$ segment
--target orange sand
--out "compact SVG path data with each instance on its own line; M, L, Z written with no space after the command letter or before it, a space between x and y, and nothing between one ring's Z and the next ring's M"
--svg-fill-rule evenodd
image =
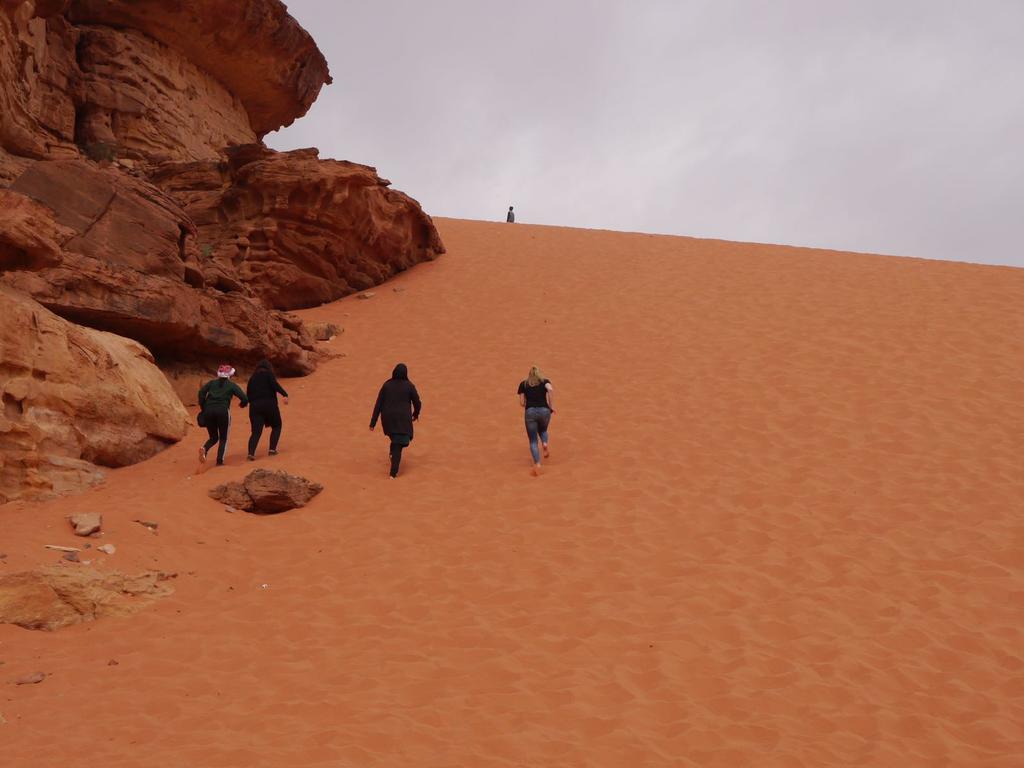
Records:
M334 347L347 353L307 379L291 380L282 455L255 466L290 469L326 484L309 508L266 519L228 512L205 496L209 486L245 475L246 415L237 411L229 466L192 477L200 432L144 465L113 472L105 487L76 498L0 507L6 573L56 559L42 544L76 544L62 518L74 510L102 510L115 554L104 568L177 570L176 595L133 618L104 620L46 635L0 625L0 759L3 766L332 766L1022 766L1024 750L1024 270L655 236L444 220L438 223L450 253L377 289L372 301L349 299L302 314L346 326ZM399 480L386 478L386 440L366 429L377 388L401 359L424 398L424 413ZM558 401L546 474L532 478L515 387L534 361L552 377ZM14 687L8 680L38 670L52 674L40 685ZM159 536L129 521L140 516L160 522Z

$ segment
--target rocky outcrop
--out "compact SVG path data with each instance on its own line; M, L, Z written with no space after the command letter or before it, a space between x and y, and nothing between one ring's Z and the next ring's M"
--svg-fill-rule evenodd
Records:
M76 155L81 147L94 159L181 160L213 157L223 146L252 142L304 115L324 84L331 82L326 62L310 36L302 29L279 0L175 0L1 0L0 5L0 145L8 157L50 158ZM12 177L4 156L0 156L0 183Z
M250 143L257 140L244 105L217 80L196 66L180 53L138 32L107 27L84 27L79 29L78 64L81 71L81 104L79 108L76 139L87 154L100 159L106 156L144 162L213 158L224 146Z
M324 84L331 82L326 61L311 37L287 12L286 6L279 0L130 0L72 0L67 16L76 25L101 25L118 29L136 30L176 51L203 70L212 74L232 93L236 95L248 114L251 127L260 137L292 122L306 113Z
M316 149L280 153L255 145L227 148L221 161L162 165L153 172L152 179L178 200L197 227L198 241L225 273L233 274L269 307L295 309L318 305L376 285L417 263L434 258L445 251L431 219L414 199L389 188L390 182L379 177L373 167L347 162L319 159Z
M0 502L17 498L36 499L78 490L103 480L97 465L114 468L146 459L185 435L189 416L146 349L134 341L66 322L19 293L0 287L0 422Z
M298 476L291 475L283 471L272 471L260 469L250 472L242 482L230 482L215 487L208 492L211 497L233 508L260 514L274 514L305 506L311 499L322 491L322 485Z
M79 153L74 141L76 113L75 106L79 91L79 72L76 60L77 31L60 14L62 4L37 3L32 0L0 0L0 146L6 151L0 158L0 182L12 175L6 168L12 157L35 158L73 156Z
M197 249L194 226L173 199L142 179L80 160L35 162L9 189L0 192L0 281L29 295L65 319L133 338L147 345L160 360L197 362L222 359L238 364L267 357L285 374L306 374L314 368L313 343L298 319L266 308L250 296L238 280Z
M126 616L137 612L156 600L173 593L172 587L167 583L175 575L157 571L147 571L131 577L117 572L103 573L93 568L84 567L54 567L0 576L0 622L19 626L26 629L52 631L62 627L108 616Z

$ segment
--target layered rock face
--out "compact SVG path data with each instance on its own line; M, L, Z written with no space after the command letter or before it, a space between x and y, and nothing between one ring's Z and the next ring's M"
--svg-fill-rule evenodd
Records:
M72 0L67 15L73 24L103 25L117 29L131 28L179 52L204 71L212 74L240 99L249 117L252 128L260 137L292 122L306 113L318 95L322 86L331 82L326 61L309 34L288 14L286 6L279 0L98 0Z
M17 175L18 166L25 165L14 158L33 158L73 156L78 153L74 138L76 116L75 103L79 96L79 71L76 59L77 33L62 16L52 15L54 8L27 2L0 1L0 146L5 151L0 157L0 183Z
M220 162L161 165L153 174L153 180L178 200L196 225L201 246L227 274L232 274L269 307L293 309L315 306L380 283L419 262L433 258L444 250L433 224L416 201L388 186L372 167L346 162L319 159L316 149L279 153L255 144L227 149Z
M18 292L0 286L0 416L0 500L45 498L99 482L103 474L95 466L119 467L141 461L184 437L190 418L145 347L129 339L68 323Z
M79 28L78 63L82 73L81 84L82 103L78 111L76 139L88 154L99 157L109 155L134 161L189 160L215 157L217 147L255 142L257 138L243 104L219 82L193 64L181 54L133 30L117 30L106 27Z
M297 319L268 309L248 296L241 285L195 247L194 225L172 198L144 180L80 160L36 162L8 189L0 192L0 281L31 296L61 317L142 341L162 360L200 363L223 358L244 363L268 356L285 374L306 374L314 368L313 341Z

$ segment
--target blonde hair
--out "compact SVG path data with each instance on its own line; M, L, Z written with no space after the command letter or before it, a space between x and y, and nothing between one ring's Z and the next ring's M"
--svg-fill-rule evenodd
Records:
M526 382L528 386L534 387L539 385L545 380L539 368L535 365L530 368L530 370Z

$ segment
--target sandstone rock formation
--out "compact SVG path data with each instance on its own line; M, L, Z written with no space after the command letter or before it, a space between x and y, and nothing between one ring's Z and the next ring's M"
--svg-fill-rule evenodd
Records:
M27 629L51 631L66 626L106 616L123 616L135 613L156 600L172 593L174 589L166 582L175 575L151 570L131 577L118 573L102 573L93 568L83 567L54 567L0 576L0 623L13 624Z
M270 311L246 295L244 286L196 248L193 224L173 199L142 179L80 160L35 162L8 190L0 190L0 278L4 283L26 293L63 318L142 341L162 360L185 361L228 359L238 363L268 357L284 374L305 374L313 369L312 341L296 318Z
M275 514L304 506L311 499L322 491L322 485L298 476L291 475L283 471L272 471L259 469L250 472L242 482L230 482L215 487L208 492L211 497L231 507L259 514Z
M173 0L71 0L68 18L75 24L103 25L117 29L131 28L181 53L201 69L212 74L239 98L249 116L252 128L260 137L292 122L306 113L323 85L331 82L326 61L310 36L287 12L286 6L278 0Z
M0 404L0 502L17 498L34 499L76 490L103 479L95 465L118 467L144 460L185 435L189 416L149 354L139 343L121 337L68 323L24 296L0 286Z
M173 194L197 226L199 243L226 272L234 275L269 307L291 309L313 306L374 286L419 262L434 258L444 250L433 223L416 201L395 190L370 167L342 161L320 160L316 149L279 153L254 144L226 149L220 162L164 163L152 173L153 181Z
M444 250L432 222L414 200L394 190L368 166L318 159L316 149L277 154L259 144L264 135L304 115L330 77L322 53L278 0L0 0L0 284L32 298L65 320L141 341L183 390L193 389L195 372L227 360L238 367L268 357L281 374L309 374L322 355L299 320L279 310L310 306L364 289ZM88 334L4 293L0 342L18 347L18 380L47 383L5 387L5 415L0 424L0 494L34 497L77 489L102 477L93 465L135 462L180 436L181 407L157 398L162 413L117 401L107 388L114 370L96 360L134 360L120 375L128 389L153 385L148 352L131 343ZM64 369L81 354L90 359L82 382L72 382ZM35 346L49 350L44 372L27 353ZM83 404L92 396L115 410L100 415ZM40 322L48 331L16 324Z
M10 0L0 0L0 145L6 152L0 158L0 181L11 176L10 166L17 163L10 157L36 158L78 155L74 140L79 73L76 59L77 36L74 29L59 13L63 8L60 3Z
M310 36L296 23L280 0L175 0L2 0L0 7L0 145L11 155L35 158L76 155L79 146L137 159L182 159L212 157L225 145L252 141L303 116L329 78L327 64Z

